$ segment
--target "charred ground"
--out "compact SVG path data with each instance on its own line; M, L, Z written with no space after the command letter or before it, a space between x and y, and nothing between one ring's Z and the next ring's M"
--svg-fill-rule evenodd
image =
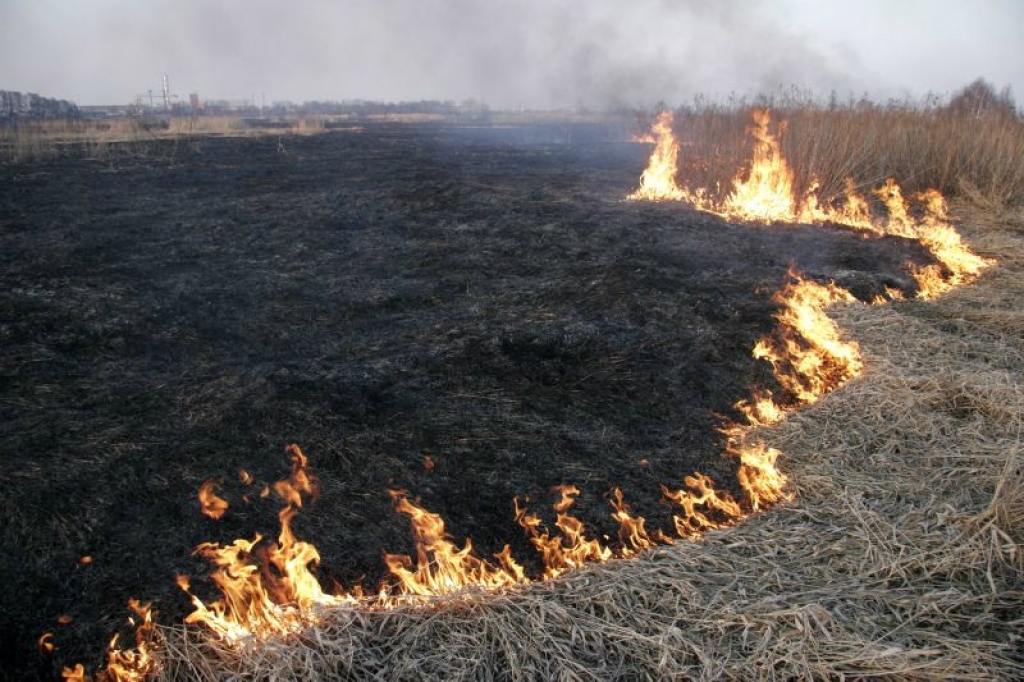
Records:
M553 485L572 482L583 490L576 512L598 533L613 533L605 497L614 485L654 527L667 521L658 485L680 486L684 475L701 470L728 488L736 484L715 426L754 385L772 386L767 367L749 356L755 340L772 328L770 297L792 263L815 280L835 279L865 298L890 285L911 287L902 265L931 262L919 245L898 239L868 239L845 230L805 226L752 227L732 224L676 205L623 202L645 164L648 147L621 142L615 130L598 126L480 129L419 125L381 125L308 137L214 138L153 144L125 156L0 167L0 500L0 640L5 643L0 678L48 677L73 660L96 663L111 633L124 622L128 597L156 600L163 621L179 621L190 608L173 584L174 573L202 576L208 568L189 554L198 542L275 534L277 505L236 480L239 468L268 483L286 474L285 445L300 443L320 480L320 495L295 523L298 534L320 548L324 581L374 584L383 577L382 551L409 552L407 519L392 511L387 489L405 489L486 554L507 542L532 570L533 553L513 520L512 496L528 497L532 509L548 509ZM195 490L212 476L233 506L219 523L199 515ZM36 653L35 639L54 631L57 654Z

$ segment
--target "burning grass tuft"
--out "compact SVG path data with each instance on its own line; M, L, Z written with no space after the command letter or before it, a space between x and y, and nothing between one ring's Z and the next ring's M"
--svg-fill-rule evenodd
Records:
M860 342L865 368L860 378L779 423L758 428L755 435L786 453L785 468L798 495L793 503L694 541L657 549L636 560L590 565L552 580L481 599L440 597L431 606L376 612L344 607L327 611L314 627L240 648L180 627L163 628L162 680L354 678L429 679L604 679L626 677L718 679L832 678L846 676L939 679L1008 679L1024 675L1024 593L1019 589L1024 573L1024 452L1022 448L1024 340L1010 332L1024 317L1015 303L1024 292L1024 238L1019 229L973 211L960 215L965 232L976 249L1001 260L973 286L955 290L932 302L908 301L886 306L844 306L833 312L841 328Z

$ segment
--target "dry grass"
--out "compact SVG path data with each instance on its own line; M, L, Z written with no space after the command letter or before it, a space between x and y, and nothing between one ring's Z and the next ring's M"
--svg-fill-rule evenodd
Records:
M156 118L152 117L130 117L91 121L59 121L25 122L0 126L0 163L21 163L52 160L66 154L95 159L104 159L121 155L140 157L151 156L153 142L160 140L195 143L208 136L235 137L270 135L307 135L325 132L331 123L337 124L348 120L343 116L303 116L290 119L269 121L263 127L257 121L238 116L208 116Z
M976 285L951 292L936 302L900 302L886 306L850 305L833 311L841 326L860 342L867 366L862 376L782 423L753 434L782 449L797 500L700 540L654 551L637 560L590 567L516 593L441 600L432 607L383 612L335 609L299 635L234 648L209 639L197 630L165 629L162 679L524 679L772 679L868 677L895 679L1009 679L1024 675L1024 461L1024 310L1024 220L1021 213L967 208L962 202L957 215L965 237L977 250L1000 261Z
M783 102L774 107L767 102L775 124L771 132L780 136L782 151L795 172L796 190L801 194L817 179L822 197L839 197L844 193L846 177L853 178L859 190L866 194L892 176L909 192L935 188L949 196L963 194L964 182L986 201L1001 204L1018 204L1024 201L1024 120L994 116L980 117L953 115L941 108L895 103L883 107L865 104L831 107L808 102ZM730 179L748 166L752 141L748 133L751 107L741 104L727 107L706 106L682 110L676 118L676 128L683 145L680 161L680 185L716 189L716 182ZM730 188L728 181L721 190L727 193Z

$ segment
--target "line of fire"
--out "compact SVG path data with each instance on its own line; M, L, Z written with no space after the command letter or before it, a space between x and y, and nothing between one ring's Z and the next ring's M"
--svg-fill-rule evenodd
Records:
M537 552L544 567L539 574L529 572L508 546L492 556L478 554L470 538L456 539L449 534L441 516L421 506L410 491L390 490L394 510L407 517L415 549L411 555L384 554L388 578L379 585L348 585L325 591L316 572L321 558L315 546L300 539L292 525L318 486L309 460L298 444L288 447L291 469L287 476L271 484L260 484L245 470L238 475L254 496L275 497L281 501L278 537L239 538L230 543L203 542L194 552L213 566L208 576L222 596L205 601L191 591L193 578L181 575L176 580L195 608L185 621L213 637L239 645L307 629L327 609L389 610L398 606L433 608L442 600L485 599L489 593L527 589L532 582L554 579L590 563L630 560L657 546L696 540L706 533L739 523L746 517L792 499L778 451L758 439L758 427L776 423L860 374L863 363L857 342L848 339L827 313L829 306L859 304L849 291L831 282L819 283L793 269L775 296L775 328L751 349L755 357L769 364L782 390L775 393L756 388L735 407L745 420L722 424L726 455L737 465L740 495L721 489L711 477L692 471L681 488L662 486L662 499L674 509L671 527L651 529L618 488L609 495L609 513L618 527L617 537L600 537L572 512L580 489L574 485L558 486L551 526L522 499L514 500L515 520ZM800 196L795 192L792 172L782 151L768 111L753 112L751 162L724 188L679 186L676 177L681 148L670 112L662 113L638 143L654 145L636 190L623 199L632 202L674 202L733 221L765 227L787 223L828 224L871 235L891 235L919 241L935 259L935 264L911 270L919 298L930 299L975 279L990 262L970 252L948 220L944 198L934 189L906 198L892 178L871 191L873 199L885 207L885 215L876 215L871 202L849 183L845 197L833 204L818 198L814 184ZM116 638L109 645L106 668L92 674L98 681L147 679L160 665L160 637L149 605L132 600L136 642L126 646ZM226 516L239 501L224 499L212 479L198 489L199 509L213 520ZM88 678L83 664L63 670L67 681ZM872 303L883 304L903 294L890 289Z

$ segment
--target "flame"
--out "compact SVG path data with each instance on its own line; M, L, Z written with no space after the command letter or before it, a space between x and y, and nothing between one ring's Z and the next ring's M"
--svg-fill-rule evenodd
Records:
M746 179L739 175L733 181L733 191L726 199L722 208L726 214L737 219L769 222L795 220L796 210L793 188L793 174L781 151L778 139L767 130L771 119L768 110L756 109L751 113L755 124L749 131L756 139L750 171ZM784 130L784 123L780 128L780 132Z
M787 478L777 467L777 460L781 453L777 450L759 443L753 446L732 448L729 452L739 459L738 477L740 485L745 494L749 508L753 511L757 511L779 502L793 500L793 494L786 490Z
M568 571L582 566L589 562L604 562L613 557L612 551L597 540L587 538L584 524L577 518L567 513L580 492L575 486L561 485L552 489L560 494L560 500L553 505L553 509L556 513L556 527L560 533L552 534L545 529L541 519L520 506L518 498L514 500L516 521L527 533L531 542L541 554L545 566L543 576L546 579L554 578Z
M312 496L316 494L316 481L307 471L308 460L298 445L292 444L286 450L291 456L292 472L288 479L281 480L274 484L273 489L278 495L289 504L298 507L302 506L301 494L306 494Z
M766 390L756 390L752 398L739 401L734 407L745 416L747 423L751 425L768 425L777 423L784 419L786 412L776 401L773 392Z
M620 525L618 534L621 545L620 555L624 558L629 558L655 546L656 542L648 533L645 528L645 519L633 515L629 506L625 501L620 489L614 488L610 502L613 509L613 517Z
M73 668L63 667L62 672L62 679L66 682L87 682L89 679L85 671L83 664L77 663Z
M107 666L95 674L95 682L142 682L150 678L156 670L157 660L154 654L155 627L150 603L144 604L135 599L130 599L127 604L136 617L129 617L129 623L135 627L135 647L128 649L118 648L119 635L115 635L109 643L107 653ZM91 679L86 673L83 665L79 663L73 668L63 667L61 678L67 682L85 682Z
M211 479L202 483L198 492L198 497L200 501L202 514L214 519L220 519L229 507L228 502L215 494L215 484Z
M687 195L677 186L675 179L679 146L672 131L673 115L671 111L663 111L658 116L651 129L651 136L636 139L639 141L655 141L655 146L646 168L640 178L640 186L633 194L629 195L629 199L658 201L687 199Z
M524 570L511 557L510 548L506 545L500 554L495 555L500 564L494 565L474 555L471 541L467 539L461 550L447 536L444 523L440 516L411 503L404 492L390 491L396 511L409 515L416 549L416 564L406 555L385 555L385 562L393 576L398 579L398 591L405 595L431 596L450 594L471 586L495 589L515 586L525 580Z
M687 488L674 491L663 486L662 491L666 499L682 508L682 513L673 516L676 533L682 538L694 538L707 531L724 527L742 517L742 511L738 503L727 493L721 493L715 489L714 481L706 475L696 473L683 479ZM716 522L715 516L722 518Z
M209 575L224 597L207 604L191 593L188 579L182 575L177 578L178 586L189 595L195 610L186 618L186 623L200 623L227 640L238 640L261 634L292 631L301 626L305 620L303 612L317 605L347 603L352 601L347 595L335 596L324 593L310 567L318 564L321 558L313 545L296 539L291 527L292 521L303 503L302 495L312 495L315 491L315 480L307 470L308 460L296 444L286 448L291 457L292 471L289 477L274 484L274 491L287 503L279 513L280 531L276 543L262 544L263 537L258 534L251 540L239 539L228 545L202 543L194 551L218 567Z
M772 298L783 307L776 315L778 325L774 334L758 341L753 353L756 358L767 360L773 367L775 376L797 405L809 404L825 393L858 374L862 366L857 342L843 341L838 325L824 312L827 306L838 303L851 303L856 300L849 292L833 284L823 285L803 279L791 268L786 284ZM757 407L757 414L768 412L765 407Z
M973 253L964 245L958 232L948 223L947 206L945 199L937 190L929 189L914 196L925 204L925 216L917 226L917 235L921 242L948 271L950 276L936 280L933 267L931 273L925 273L924 269L915 274L920 291L919 296L925 299L931 299L953 288L974 281L993 261L981 257Z
M115 635L108 648L108 667L97 675L97 680L101 682L107 680L111 682L141 682L148 679L155 668L156 661L153 655L155 628L152 617L151 603L142 603L135 599L129 599L128 606L141 620L137 625L130 617L129 622L136 626L134 648L122 650L117 648L118 637Z

